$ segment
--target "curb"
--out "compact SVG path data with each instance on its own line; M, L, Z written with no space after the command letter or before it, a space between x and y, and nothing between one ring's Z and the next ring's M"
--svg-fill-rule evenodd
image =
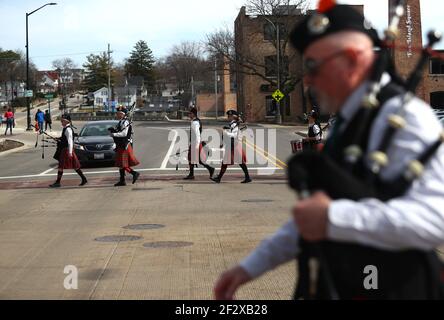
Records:
M23 146L12 149L2 152L0 152L0 157L4 156L17 152L29 149L33 146L25 142L17 140L8 139L8 140L23 144Z

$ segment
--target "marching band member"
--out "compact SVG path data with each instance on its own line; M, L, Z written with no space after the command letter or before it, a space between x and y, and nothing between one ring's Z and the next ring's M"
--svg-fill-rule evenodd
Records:
M234 165L236 160L240 160L241 162L239 165L242 169L244 173L245 177L241 183L246 184L252 182L249 173L246 163L246 154L244 148L243 150L242 135L240 134L239 123L239 116L237 111L233 110L229 110L227 113L228 119L230 122L229 126L224 131L224 140L225 152L224 157L219 175L211 180L219 184L227 169L228 165Z
M130 173L133 177L132 183L135 184L139 177L140 173L133 170L132 167L139 165L140 163L135 157L131 143L132 131L132 126L126 116L128 112L126 108L119 108L116 114L116 117L119 122L116 128L110 128L110 136L114 139L116 146L116 157L115 166L119 168L120 178L119 182L114 185L115 187L126 186L125 175L126 172Z
M197 109L193 107L189 112L189 116L191 121L189 147L188 154L188 158L190 171L188 176L183 179L186 180L195 180L194 169L195 165L199 164L206 168L210 175L210 179L212 178L214 173L215 169L204 162L206 158L205 152L203 152L203 144L201 140L202 126L201 120L197 117Z
M318 147L322 142L322 130L318 120L319 115L316 111L312 111L309 116L308 118L309 124L308 133L308 137L304 139L305 144L309 146L310 149L312 149L316 150Z
M58 174L56 182L49 187L53 188L57 188L61 187L61 181L63 174L64 170L69 169L74 169L81 178L81 182L80 186L87 184L87 180L82 171L80 163L78 159L74 150L74 134L73 129L71 123L71 118L69 114L65 114L61 116L61 122L63 129L62 134L58 143L58 152L57 150L59 166L58 167Z

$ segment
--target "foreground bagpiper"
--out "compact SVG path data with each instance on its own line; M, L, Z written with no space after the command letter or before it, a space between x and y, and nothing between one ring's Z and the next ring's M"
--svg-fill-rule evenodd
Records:
M119 168L120 178L119 182L114 185L115 187L126 186L125 176L125 172L130 173L133 177L132 183L135 184L139 177L140 173L133 170L132 167L139 165L140 163L135 157L131 143L131 139L133 131L132 126L130 121L127 117L128 112L126 108L121 108L116 112L116 117L119 122L116 128L109 128L110 136L113 137L114 141L116 145L116 157L115 166Z
M266 240L237 266L224 273L215 286L215 294L217 299L232 299L238 287L297 257L298 261L298 284L294 299L393 300L442 300L444 296L444 267L435 250L444 243L444 137L443 128L429 106L414 96L415 87L423 76L422 68L429 62L432 46L440 37L434 33L429 33L429 42L414 73L405 82L400 80L392 66L390 45L398 33L397 26L404 11L405 3L399 0L393 10L395 14L385 34L387 38L382 41L361 14L349 6L338 5L331 1L321 1L318 10L305 17L290 34L290 42L305 58L305 82L316 89L322 107L337 117L322 152L312 151L297 154L288 163L289 182L300 198L293 208L293 218L271 237Z
M63 129L61 136L59 139L56 153L54 157L58 160L58 173L56 182L49 186L52 188L57 188L61 187L61 181L63 174L64 170L69 169L74 169L81 178L81 182L80 186L87 184L87 180L82 171L80 163L76 155L74 148L74 132L72 127L71 118L69 114L65 114L61 116L61 122Z

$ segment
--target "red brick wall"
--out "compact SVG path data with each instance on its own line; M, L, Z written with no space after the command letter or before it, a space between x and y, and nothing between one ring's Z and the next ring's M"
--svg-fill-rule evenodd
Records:
M405 79L409 76L416 65L421 55L420 51L416 49L423 47L422 40L421 9L419 0L407 0L405 4L405 13L400 22L400 33L398 38L395 42L394 59L396 68L399 74ZM416 94L422 99L427 100L427 93L428 89L425 88L425 82L422 80L417 89ZM390 6L394 6L395 0L390 0ZM424 78L426 78L428 71L424 70ZM391 15L390 10L389 11L389 15Z

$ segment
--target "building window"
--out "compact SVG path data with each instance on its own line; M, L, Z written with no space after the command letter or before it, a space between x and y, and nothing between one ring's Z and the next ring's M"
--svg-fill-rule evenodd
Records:
M277 57L278 56L275 55L271 56L266 56L265 59L265 73L266 77L277 77L277 68L278 70L277 61ZM283 56L281 62L281 70L282 73L280 78L288 76L289 72L289 61L288 56Z
M439 91L437 92L432 92L430 95L430 105L435 109L444 109L444 91Z
M290 96L288 96L281 102L285 107L285 115L289 117L290 115L291 117L291 111Z
M275 27L275 26L279 28L279 30L280 40L284 41L287 37L287 29L285 24L281 23L275 23L274 25L268 22L264 24L264 40L271 41L276 40L277 35L277 31Z
M271 97L273 96L266 96L266 116L269 117L276 116L277 109L277 105L276 101Z
M443 61L440 59L431 59L430 66L430 74L444 74L444 61Z

